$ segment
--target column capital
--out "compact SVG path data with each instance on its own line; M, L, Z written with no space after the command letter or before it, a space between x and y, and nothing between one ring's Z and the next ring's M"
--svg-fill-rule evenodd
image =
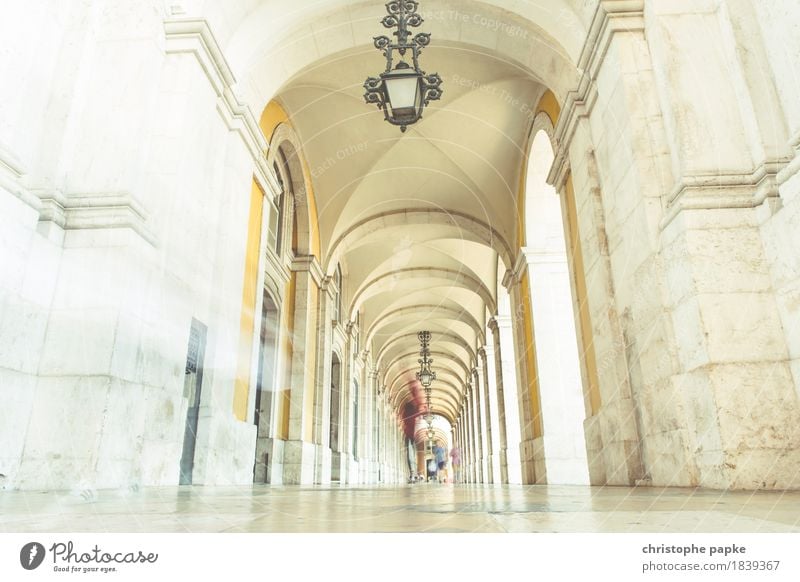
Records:
M514 286L519 282L517 278L514 270L507 270L504 275L502 281L502 286L511 292Z
M329 276L323 276L320 282L319 288L326 295L329 300L335 299L336 289L333 283L333 277Z
M496 334L502 328L511 328L511 316L501 315L496 315L489 320L489 326L492 332Z
M563 249L559 249L553 245L547 245L555 248L547 248L539 249L528 246L520 248L520 252L517 262L523 261L528 265L550 264L553 263L559 264L566 261L566 255Z
M306 255L302 256L298 256L293 258L291 266L291 270L295 272L308 272L308 273L319 289L322 287L322 283L324 276L322 269L316 256L312 255Z

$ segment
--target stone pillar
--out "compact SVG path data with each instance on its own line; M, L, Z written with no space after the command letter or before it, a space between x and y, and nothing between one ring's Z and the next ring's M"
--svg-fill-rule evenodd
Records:
M467 414L467 399L466 388L461 401L461 410L462 426L461 430L464 441L464 446L461 451L462 455L462 461L461 465L464 473L464 483L469 483L469 464L470 460L469 441L469 418Z
M470 425L470 437L471 459L470 474L473 483L480 483L479 458L479 437L475 402L474 387L470 381L467 382L467 397Z
M488 420L486 414L486 409L487 401L485 392L486 388L483 376L483 366L479 355L475 366L473 370L473 380L476 393L476 410L479 427L479 440L481 447L481 453L480 466L482 478L481 483L490 483L489 474L488 457L489 453L488 426Z
M517 383L517 405L520 424L520 458L523 484L536 484L535 457L535 440L542 435L538 388L538 372L536 368L536 357L529 297L526 296L528 292L527 280L523 284L524 270L507 271L502 283L510 295L511 311L510 323L515 350L515 364Z
M325 277L322 281L320 292L319 313L317 320L317 348L316 359L317 363L314 414L314 441L316 450L315 483L320 484L331 484L331 474L332 452L330 446L331 375L332 357L332 335L333 331L332 318L335 295L331 277Z
M646 13L647 38L661 95L667 140L673 155L674 187L670 190L660 238L668 284L667 306L677 338L679 373L673 376L671 396L681 395L686 405L677 416L686 436L674 458L665 455L654 426L646 435L648 469L654 482L665 483L678 471L682 482L716 488L767 488L784 489L800 487L800 407L789 361L789 352L759 224L780 209L775 174L786 148L772 139L773 123L760 113L752 120L755 100L770 101L744 78L749 66L736 54L735 29L750 18L746 17L731 27L731 13L748 7L740 3L711 3L692 13L677 15L661 0ZM682 95L707 94L717 88L714 99L685 99ZM664 407L664 393L654 403ZM719 92L719 86L732 87L730 91Z
M562 230L561 235L529 241L529 247L522 249L519 262L524 262L530 290L543 426L543 434L535 440L534 446L537 483L560 484L589 484L589 479L583 423L586 415L569 274ZM551 193L553 201L558 205L558 198ZM560 206L556 210L560 216Z
M485 345L478 352L484 390L486 427L487 457L487 484L501 483L499 455L499 426L497 384L494 357L494 345Z
M468 385L465 389L463 410L465 419L465 449L466 453L465 470L466 482L474 483L473 468L474 461L473 440L473 436L474 432L470 407L469 394L469 389Z
M314 482L316 463L316 447L314 443L314 399L317 388L316 382L317 354L319 347L317 343L318 336L317 319L319 315L318 306L322 273L315 256L296 258L292 268L295 273L295 302L292 344L293 349L290 400L289 425L289 438L284 446L283 482L287 484L310 484Z
M355 361L356 329L352 322L345 325L346 338L343 353L342 369L341 404L340 448L341 452L340 468L341 474L339 483L348 484L357 482L357 475L353 475L353 455L352 451L353 441L352 410L353 388L353 381L356 376Z
M485 460L484 445L485 441L483 412L483 408L481 404L481 388L478 371L474 368L471 374L471 380L473 388L472 392L473 400L476 430L477 462L477 481L480 483L485 483Z
M800 442L798 433L774 428L800 425L800 415L788 360L789 354L758 224L778 209L775 149L759 133L764 114L752 118L753 99L746 82L747 59L756 58L762 46L737 56L735 26L731 27L729 9L735 12L746 5L739 2L702 2L689 13L664 0L625 3L601 0L578 67L586 72L576 92L567 101L555 132L561 148L550 176L563 194L573 276L583 281L585 296L576 298L581 314L579 333L595 354L596 370L583 361L591 415L585 424L592 483L700 486L724 488L797 486ZM760 86L756 99L766 98Z
M489 325L492 331L494 340L498 390L498 405L500 414L501 440L501 479L505 468L504 483L515 484L522 484L522 475L519 450L521 438L517 392L514 344L511 326L511 318L507 316L496 316L490 320Z
M493 402L496 402L497 442L497 459L500 483L509 484L507 454L507 432L506 428L507 418L505 411L504 382L502 367L499 329L496 319L492 318L488 325L492 335L492 343L486 346L487 361L494 372L494 381L495 389Z
M379 461L379 434L378 389L378 370L374 369L369 372L369 415L370 417L368 435L369 433L369 461L370 465L369 478L369 482L373 484L378 483L379 469L378 465Z

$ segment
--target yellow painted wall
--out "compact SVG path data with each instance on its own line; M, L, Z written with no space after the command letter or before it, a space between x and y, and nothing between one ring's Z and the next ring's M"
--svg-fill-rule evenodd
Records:
M240 320L240 334L237 367L234 389L233 407L235 417L241 421L246 421L250 384L250 374L252 367L252 356L256 317L255 316L261 231L264 194L255 179L253 179L251 190L246 249L242 306Z
M519 248L526 246L526 226L525 222L526 210L526 197L527 175L529 159L527 158L523 161L518 188L517 203L517 242ZM560 106L554 94L548 89L540 99L534 111L534 117L540 113L545 113L549 118L555 128L560 114ZM531 142L535 136L532 135L528 137ZM527 151L529 151L531 143L528 143Z
M293 347L295 307L297 301L296 284L296 274L292 273L290 280L287 284L283 326L285 331L282 344L281 355L283 370L283 380L279 397L278 434L279 438L288 439L289 433ZM316 351L317 307L319 299L319 289L312 284L309 295L308 315L309 319L306 329L310 331L305 339L305 353L309 355L311 363L307 363L303 374L304 382L304 416L307 420L302 438L308 442L313 441L314 393L316 378L316 369L312 360ZM310 252L320 260L321 256L317 205L311 176L304 156L298 150L297 157L302 170L307 202ZM271 143L275 130L282 124L292 125L287 112L279 102L273 100L265 107L260 119L260 127L267 141ZM292 230L292 248L296 249L298 245L297 224L295 220ZM296 208L304 208L301 204Z
M320 239L318 221L318 213L312 179L302 152L297 152L299 162L302 168L304 183L306 188L309 219L309 247L313 255L320 259ZM281 123L291 124L288 114L278 101L272 100L266 107L262 113L259 125L269 143L275 130Z
M595 351L592 336L591 314L590 314L581 245L581 241L574 190L571 175L567 176L564 201L565 199L568 228L568 242L571 252L576 295L578 305L582 354L587 376L589 401L592 416L598 413L601 405L601 401Z
M536 361L536 350L531 303L529 278L527 274L521 278L519 293L520 297L525 345L523 347L525 351L526 377L530 401L530 419L533 431L533 439L543 435L540 389L538 375L538 369Z
M530 412L534 438L543 436L543 429L540 390L537 367L529 280L527 273L520 283L519 309L523 312L523 329L526 373L530 402ZM517 199L517 237L518 249L526 245L526 204L527 174L529 161L526 157L521 168ZM547 89L534 110L536 115L543 111L549 117L553 125L557 124L560 113L560 106L555 96L551 91ZM531 135L528 139L532 140L535 136Z

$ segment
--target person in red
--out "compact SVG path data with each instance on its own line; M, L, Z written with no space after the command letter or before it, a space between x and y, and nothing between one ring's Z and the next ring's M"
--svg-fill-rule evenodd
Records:
M457 446L453 446L450 452L451 462L453 469L453 483L461 483L461 455L460 450Z

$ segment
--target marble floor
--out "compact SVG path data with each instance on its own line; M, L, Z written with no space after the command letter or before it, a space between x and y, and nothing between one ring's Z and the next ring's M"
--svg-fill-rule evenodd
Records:
M729 492L683 489L561 486L490 486L421 484L395 487L284 487L266 486L205 488L201 487L148 488L137 491L87 491L78 493L0 491L0 533L38 532L300 532L305 533L328 532L654 532L800 532L800 492Z

